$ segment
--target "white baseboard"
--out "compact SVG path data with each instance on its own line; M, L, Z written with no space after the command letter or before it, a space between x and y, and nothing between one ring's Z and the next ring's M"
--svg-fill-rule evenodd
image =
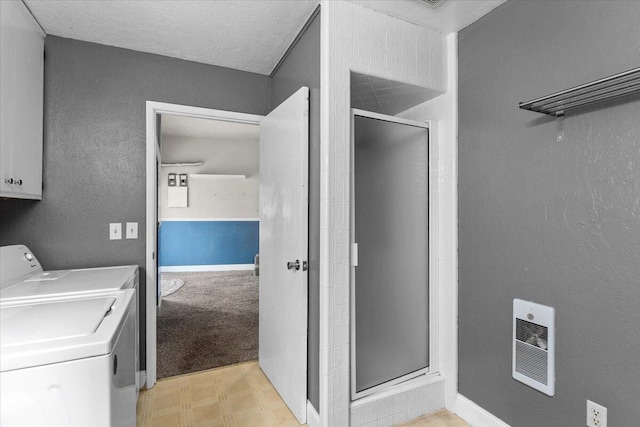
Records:
M250 222L259 222L259 218L165 218L160 220L160 222L220 222L239 222L243 221Z
M159 272L205 272L228 271L236 271L253 270L255 266L252 264L232 264L228 265L201 265L179 266L165 266L159 267Z
M307 425L310 427L319 427L320 425L320 419L319 414L311 403L311 402L307 400Z
M456 401L456 414L474 427L510 427L510 426L472 401L468 399L460 394L458 394Z

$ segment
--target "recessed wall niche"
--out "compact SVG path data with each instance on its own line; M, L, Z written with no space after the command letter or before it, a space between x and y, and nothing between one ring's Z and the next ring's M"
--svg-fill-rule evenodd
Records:
M443 92L423 87L368 75L355 72L351 72L351 107L368 111L394 116L411 108L443 94Z

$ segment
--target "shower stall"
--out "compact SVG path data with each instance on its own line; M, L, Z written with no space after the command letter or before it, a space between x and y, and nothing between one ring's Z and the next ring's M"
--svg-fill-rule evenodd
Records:
M352 199L351 214L352 234L351 307L351 398L355 400L418 376L434 372L433 342L435 338L431 332L430 288L429 283L436 263L429 261L435 239L429 233L435 218L430 213L430 126L428 122L417 122L360 110L352 109Z

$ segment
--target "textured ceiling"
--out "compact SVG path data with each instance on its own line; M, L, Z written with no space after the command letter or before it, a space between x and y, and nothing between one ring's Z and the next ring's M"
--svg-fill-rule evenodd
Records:
M318 4L318 0L241 0L162 0L73 0L69 1L35 0L24 1L47 34L179 58L268 75L275 67Z
M357 73L351 73L351 107L384 114L389 115L395 115L411 108L437 96L441 95L441 92L430 90L426 88L361 74Z
M421 0L349 0L355 3L379 11L396 18L446 34L458 31L472 23L506 1L507 0L445 0L436 6L432 6Z
M23 0L47 34L189 60L267 75L271 73L316 7L320 0ZM356 3L398 18L445 34L460 30L507 0L445 0L435 8L420 0L350 0Z

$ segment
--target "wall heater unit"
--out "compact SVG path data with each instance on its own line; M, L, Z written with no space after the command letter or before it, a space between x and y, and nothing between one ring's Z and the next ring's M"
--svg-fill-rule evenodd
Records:
M514 379L550 396L554 396L555 392L555 309L550 307L514 298L513 307L513 344L512 375Z

